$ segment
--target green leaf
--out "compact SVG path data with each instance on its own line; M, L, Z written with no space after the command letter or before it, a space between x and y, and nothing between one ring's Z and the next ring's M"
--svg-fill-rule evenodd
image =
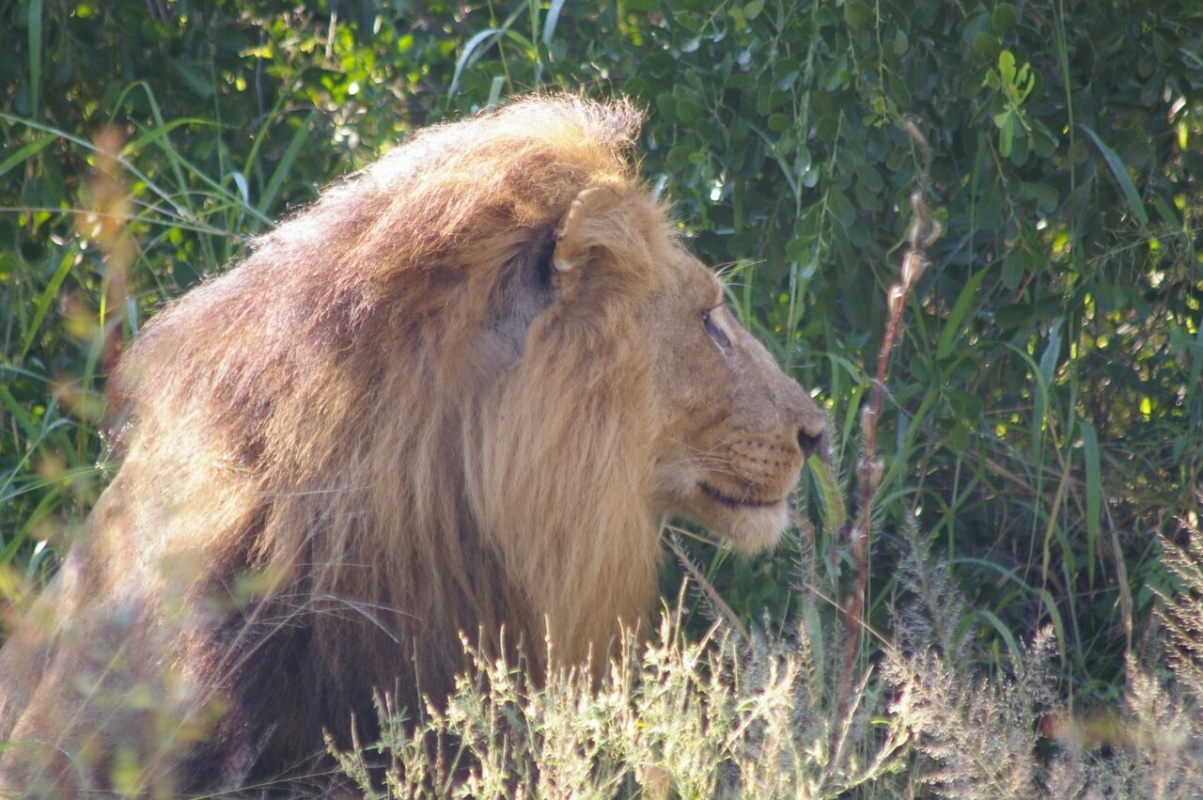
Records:
M1046 214L1051 214L1056 210L1059 199L1059 193L1055 186L1049 184L1032 182L1022 184L1019 193L1021 197L1034 199L1040 211Z
M993 118L994 123L999 129L1000 135L999 152L1004 157L1009 157L1012 151L1015 133L1016 123L1015 117L1012 111L1008 110L997 114Z
M703 111L702 105L695 99L691 97L686 97L678 100L676 108L677 118L682 122L688 124L696 124L701 118Z
M998 60L999 72L1004 86L1010 85L1014 85L1016 72L1014 55L1008 50L1004 50L999 53Z
M968 423L976 423L980 420L983 410L983 402L977 394L960 389L950 388L945 393L951 409L958 419Z
M212 83L198 70L192 66L178 59L173 59L170 63L186 85L197 95L203 99L207 99L213 96L216 90Z
M1016 289L1026 276L1041 274L1046 266L1042 256L1021 238L1007 254L1003 260L1002 281L1004 286L1009 289Z
M844 21L852 29L857 30L868 27L873 24L875 17L873 9L866 3L859 0L853 0L844 7Z
M997 37L988 31L979 31L974 38L972 47L975 52L981 56L991 58L998 52L999 44Z
M959 456L963 455L969 447L970 441L970 432L966 425L959 421L954 421L948 430L946 437L946 444L953 453Z
M1017 19L1017 13L1015 7L1008 3L1000 3L995 9L992 15L991 24L995 34L1001 36L1008 32L1014 25Z

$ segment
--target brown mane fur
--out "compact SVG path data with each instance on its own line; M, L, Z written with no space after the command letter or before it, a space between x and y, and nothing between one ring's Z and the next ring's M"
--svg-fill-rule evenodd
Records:
M641 118L627 103L596 105L568 98L534 98L468 121L424 131L263 238L239 268L194 290L158 315L129 349L112 380L113 405L123 426L124 465L92 516L90 540L75 547L45 608L56 619L71 619L85 644L73 643L69 628L0 653L0 738L54 739L62 750L99 740L96 773L111 762L104 720L72 734L40 699L62 691L102 639L113 653L133 652L132 679L184 694L175 706L191 720L218 706L207 733L177 756L161 755L177 786L201 791L273 775L320 748L323 728L348 744L352 713L370 730L372 690L394 691L412 709L420 691L444 697L463 661L459 632L481 633L483 645L496 648L500 625L539 662L545 633L564 660L578 661L617 633L617 620L641 621L655 596L660 510L650 498L655 370L640 340L631 300L678 290L670 263L681 258L668 222L634 176L629 158ZM566 214L588 187L602 187L611 201L572 229L572 253L597 266L558 274ZM0 788L26 778L29 764L7 754L0 761ZM781 461L790 483L801 458Z

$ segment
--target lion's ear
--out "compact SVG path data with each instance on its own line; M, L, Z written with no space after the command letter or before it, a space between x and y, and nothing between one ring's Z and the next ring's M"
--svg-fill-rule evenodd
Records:
M561 295L574 293L582 272L590 262L599 256L612 236L611 212L622 199L621 186L606 183L586 188L579 193L570 206L558 229L552 261L554 284Z

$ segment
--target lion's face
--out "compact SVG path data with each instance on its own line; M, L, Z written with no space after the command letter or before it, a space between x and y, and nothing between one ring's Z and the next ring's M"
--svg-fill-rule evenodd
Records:
M675 242L669 249L675 284L649 298L643 313L654 365L653 391L659 423L652 499L663 514L683 516L722 537L741 552L752 552L774 544L787 522L786 497L793 488L803 461L820 446L826 417L798 384L783 374L768 351L742 327L725 304L722 286L716 276Z
M561 224L555 259L560 296L569 301L586 294L591 270L595 294L621 293L627 318L619 338L638 337L639 362L651 373L637 416L649 422L646 431L650 441L649 497L655 516L682 516L703 526L745 553L774 545L788 520L786 501L805 459L819 448L827 419L798 384L784 375L768 351L745 330L726 307L721 282L676 239L661 213L637 187L602 184L581 192ZM645 278L640 291L616 290L617 283L604 283L614 266Z

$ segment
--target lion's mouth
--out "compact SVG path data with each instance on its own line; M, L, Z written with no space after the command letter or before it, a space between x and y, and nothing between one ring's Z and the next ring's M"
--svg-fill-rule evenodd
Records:
M763 499L749 496L737 497L729 494L705 482L699 482L698 487L704 495L724 506L734 508L769 508L781 504L781 498Z

